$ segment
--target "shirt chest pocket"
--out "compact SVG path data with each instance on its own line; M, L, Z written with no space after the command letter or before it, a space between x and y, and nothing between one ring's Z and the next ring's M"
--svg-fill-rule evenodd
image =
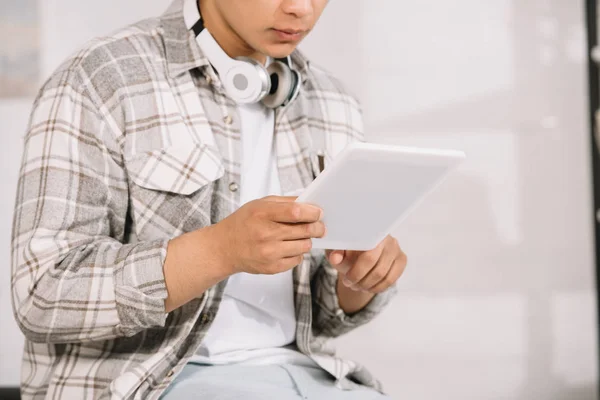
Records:
M134 230L139 240L153 240L163 238L169 238L210 225L214 183L223 176L224 170L221 158L216 148L196 143L181 145L175 145L126 157L126 165L129 181L130 210Z

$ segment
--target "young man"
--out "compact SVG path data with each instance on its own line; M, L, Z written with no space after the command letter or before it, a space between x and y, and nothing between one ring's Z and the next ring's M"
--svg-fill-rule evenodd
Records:
M322 237L326 231L319 208L295 203L289 195L306 187L322 168L351 141L363 139L359 106L335 79L311 65L295 47L311 31L328 1L322 0L176 0L162 17L141 22L109 37L95 40L61 66L43 87L35 103L27 136L14 216L12 269L13 301L16 318L27 339L23 358L22 393L24 399L158 398L333 399L383 398L377 381L358 364L336 358L327 341L370 321L389 301L407 260L394 238L388 238L371 252L311 251L311 238ZM257 102L234 101L221 61L230 63L240 56L258 72L265 66L280 68L281 76L260 75L271 80ZM243 75L232 80L240 91L257 83Z

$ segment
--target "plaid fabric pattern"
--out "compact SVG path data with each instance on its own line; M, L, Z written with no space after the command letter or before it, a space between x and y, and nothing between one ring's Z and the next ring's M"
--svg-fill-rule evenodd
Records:
M167 294L162 270L168 239L218 222L239 208L239 193L232 184L240 183L240 124L235 104L228 98L184 22L182 0L175 0L163 16L141 22L107 37L96 39L64 63L45 84L36 99L26 137L15 209L12 243L12 286L15 317L26 338L22 369L22 394L24 399L157 399L197 349L216 314L226 282L167 315L163 304ZM292 104L276 112L275 147L283 192L287 195L307 186L318 172L317 150L324 151L326 160L331 161L349 142L362 139L362 123L359 105L333 77L309 64L301 53L295 52L292 59L303 80L303 92ZM353 388L353 380L378 388L379 384L363 367L336 357L328 344L331 339L371 320L391 298L393 290L377 296L362 312L349 317L340 309L335 290L337 275L320 252L314 251L294 271L298 348L336 377L341 388Z

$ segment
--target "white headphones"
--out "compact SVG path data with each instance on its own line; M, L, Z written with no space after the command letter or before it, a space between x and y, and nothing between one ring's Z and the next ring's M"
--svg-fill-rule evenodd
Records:
M292 68L290 57L275 60L266 68L256 60L246 57L230 58L219 45L209 31L205 28L201 18L197 0L187 0L186 12L192 13L194 10L199 14L192 28L198 44L219 75L226 92L235 102L242 104L262 102L267 108L276 108L285 105L295 99L300 90L301 82L299 73ZM193 18L186 14L186 19Z

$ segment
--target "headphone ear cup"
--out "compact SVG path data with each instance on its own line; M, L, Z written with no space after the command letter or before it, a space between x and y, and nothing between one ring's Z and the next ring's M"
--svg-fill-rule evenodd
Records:
M237 57L228 70L226 76L222 79L227 92L234 101L241 104L256 103L269 93L271 87L270 82L271 81L270 74L267 70L261 63L254 59L246 57Z
M263 98L262 103L269 108L276 108L282 105L294 96L298 82L298 77L296 72L290 69L287 65L280 61L274 61L268 66L267 71L270 74L271 86L269 93Z

